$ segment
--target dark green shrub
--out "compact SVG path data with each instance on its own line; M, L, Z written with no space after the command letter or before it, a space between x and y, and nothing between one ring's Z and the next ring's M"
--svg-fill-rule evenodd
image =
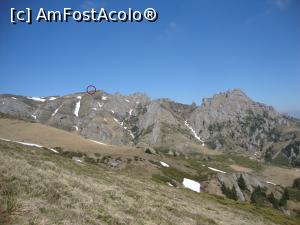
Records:
M293 188L300 190L300 178L296 178L294 181L293 186Z
M86 155L80 152L74 152L68 151L64 151L60 153L62 154L61 155L68 158L76 157L80 158L84 156Z
M279 202L275 197L273 193L273 191L268 197L269 202L273 205L273 208L278 209L279 207Z
M87 162L93 164L97 164L97 160L91 157L86 157L84 158L85 162Z
M101 157L101 154L99 153L95 153L93 154L97 157Z
M267 202L267 197L265 191L259 186L257 186L254 190L251 195L251 203L258 204L265 204L263 203Z
M242 191L248 190L247 189L247 187L244 179L242 175L241 174L237 181L238 185Z
M55 147L53 148L59 152L62 152L63 150L63 148L61 147Z
M295 188L288 188L288 190L289 200L296 201L300 202L300 190Z
M279 206L284 207L287 205L287 200L289 200L289 194L287 188L285 188L281 198L279 202Z
M222 189L222 192L227 198L232 199L236 201L238 200L237 191L236 193L236 188L234 186L231 188L225 186L225 184L222 184L221 191Z

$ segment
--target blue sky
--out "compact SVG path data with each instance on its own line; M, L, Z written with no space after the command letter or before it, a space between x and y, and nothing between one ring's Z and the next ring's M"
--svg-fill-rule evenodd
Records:
M74 92L84 91L87 85L92 84L105 91L129 94L137 91L146 93L152 98L167 97L183 103L190 103L194 101L200 104L203 97L209 97L215 93L238 87L242 89L253 99L274 106L282 112L300 109L300 0L188 0L184 1L138 0L78 0L68 1L56 0L50 1L18 0L0 1L0 93L11 93L30 96L62 95ZM155 8L159 14L159 19L154 23L143 22L139 23L48 23L18 24L14 25L10 23L10 7L19 9L32 8L35 14L40 7L50 10L61 10L65 7L70 7L76 10L83 10L91 7L121 10L130 8L142 10L149 7Z

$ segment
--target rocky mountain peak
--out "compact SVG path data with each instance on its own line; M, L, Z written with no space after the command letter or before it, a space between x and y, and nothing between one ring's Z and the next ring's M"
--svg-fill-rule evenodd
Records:
M202 106L214 106L216 107L221 105L225 103L230 104L248 103L252 103L253 101L240 89L232 89L234 90L229 90L225 92L223 92L216 94L211 98L203 98L202 102Z

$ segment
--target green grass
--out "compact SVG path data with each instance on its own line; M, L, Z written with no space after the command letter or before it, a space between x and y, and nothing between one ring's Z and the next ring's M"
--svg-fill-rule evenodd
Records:
M282 212L269 207L265 207L254 204L253 204L238 202L225 198L217 196L204 193L203 195L207 198L211 199L220 203L224 205L238 209L254 214L258 216L262 216L268 220L281 225L299 225L300 221L299 218L295 217L291 217L286 215Z
M272 164L279 166L285 166L285 167L289 165L289 162L287 157L282 153L280 153L276 158L272 160Z
M260 205L246 203L238 202L225 198L213 195L208 195L210 194L203 193L202 195L209 199L216 201L224 205L238 209L251 213L258 216L262 216L268 220L281 225L299 225L300 221L299 218L295 217L291 217L286 215L282 212L269 207L259 206Z
M170 182L171 184L172 180L172 179L166 176L158 174L153 174L152 176L152 180L159 183L166 184L168 182Z
M288 188L289 199L293 201L297 201L300 202L300 190L293 188Z
M225 154L214 156L212 157L212 161L215 161L222 165L223 163L223 166L228 168L229 165L233 164L237 164L241 166L246 167L258 172L263 170L263 168L264 168L262 163L254 160L252 160L247 157L241 155L235 154L237 153L233 154L227 153L229 154ZM229 161L230 158L233 161Z

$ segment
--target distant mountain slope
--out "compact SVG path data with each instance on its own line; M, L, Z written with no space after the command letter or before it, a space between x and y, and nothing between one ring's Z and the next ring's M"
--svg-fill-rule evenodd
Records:
M297 111L292 111L285 113L288 115L297 119L300 119L300 110L295 110Z
M152 147L160 151L172 154L185 154L200 151L204 145L214 149L246 151L259 159L300 166L300 158L298 142L300 138L299 132L300 128L295 121L277 112L274 108L255 102L239 89L235 89L227 92L217 94L210 98L203 99L202 106L181 104L168 99L151 100L146 94L136 93L129 96L124 96L118 93L114 94L109 94L103 91L98 91L95 95L91 96L85 93L77 93L60 97L52 97L38 98L10 95L0 95L0 112L6 114L27 120L31 120L79 134L88 138L109 144L148 147Z

